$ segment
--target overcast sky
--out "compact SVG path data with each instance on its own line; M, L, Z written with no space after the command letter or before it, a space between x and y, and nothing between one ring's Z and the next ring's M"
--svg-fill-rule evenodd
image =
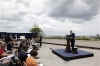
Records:
M0 31L7 32L29 32L30 28L35 24L39 25L47 35L63 35L67 34L70 30L72 30L78 35L91 35L100 34L100 0L68 0L0 0Z

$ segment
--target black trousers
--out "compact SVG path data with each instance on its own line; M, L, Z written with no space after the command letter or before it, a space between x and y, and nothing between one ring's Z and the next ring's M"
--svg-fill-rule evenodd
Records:
M72 51L74 49L75 45L75 40L73 38L70 43L71 43Z

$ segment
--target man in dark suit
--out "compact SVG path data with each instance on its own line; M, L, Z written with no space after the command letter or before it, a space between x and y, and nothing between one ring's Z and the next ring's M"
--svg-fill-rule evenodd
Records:
M72 32L72 29L70 32L70 41L72 49L73 50L74 50L75 44L75 33Z
M71 52L71 48L70 41L70 35L66 35L66 39L67 43L65 51L70 52Z

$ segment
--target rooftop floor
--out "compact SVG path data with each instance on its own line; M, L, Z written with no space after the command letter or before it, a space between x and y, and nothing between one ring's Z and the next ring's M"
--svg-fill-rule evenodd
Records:
M94 54L94 57L90 57L86 58L77 59L69 61L65 61L59 57L52 53L51 48L65 48L65 46L54 45L50 45L42 44L44 45L40 48L39 53L40 60L39 61L45 66L100 66L100 51L99 50L87 49L82 49L80 50L85 50L91 52L95 53ZM79 47L79 49L80 49L80 48Z

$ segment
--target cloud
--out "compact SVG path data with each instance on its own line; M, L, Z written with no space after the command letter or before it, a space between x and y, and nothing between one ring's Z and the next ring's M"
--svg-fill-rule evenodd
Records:
M85 35L93 35L100 34L100 28L99 30L100 26L99 27L100 23L100 17L99 19L100 15L100 11L99 13L96 17L95 15L95 18L90 21L91 22L88 22L81 24L81 28L82 27L80 31L80 34Z
M0 31L3 32L1 31L8 32L29 32L29 30L33 25L36 21L37 22L39 16L42 12L43 6L45 6L41 3L45 0L39 0L39 3L38 1L28 0L0 0Z
M98 0L92 0L94 1L88 0L54 0L56 1L52 0L51 0L49 4L48 13L49 16L55 18L61 19L64 18L64 19L68 18L75 19L79 19L80 20L81 19L87 21L85 20L90 20L95 16L99 13L98 12L100 1Z
M20 27L25 28L24 27L23 25L22 27L23 20L24 22L24 17L28 14L26 9L25 9L24 5L20 5L15 2L15 0L0 0L0 31L9 32L20 32L26 30L24 28L23 30L20 28L19 30L19 26ZM26 27L26 26L25 25L25 27Z
M47 16L43 16L39 18L43 20L42 21L38 21L40 25L40 26L47 35L64 35L71 30L75 31L76 32L80 31L81 27L80 24L78 24L74 23L69 20L66 20L66 22L61 22L57 20L55 20L52 18Z
M29 31L35 23L39 25L47 35L65 35L69 30L73 30L77 35L93 35L97 33L100 33L99 27L100 21L99 16L100 18L100 13L99 0L92 0L94 1L88 0L0 0L0 31L9 32L29 32Z

